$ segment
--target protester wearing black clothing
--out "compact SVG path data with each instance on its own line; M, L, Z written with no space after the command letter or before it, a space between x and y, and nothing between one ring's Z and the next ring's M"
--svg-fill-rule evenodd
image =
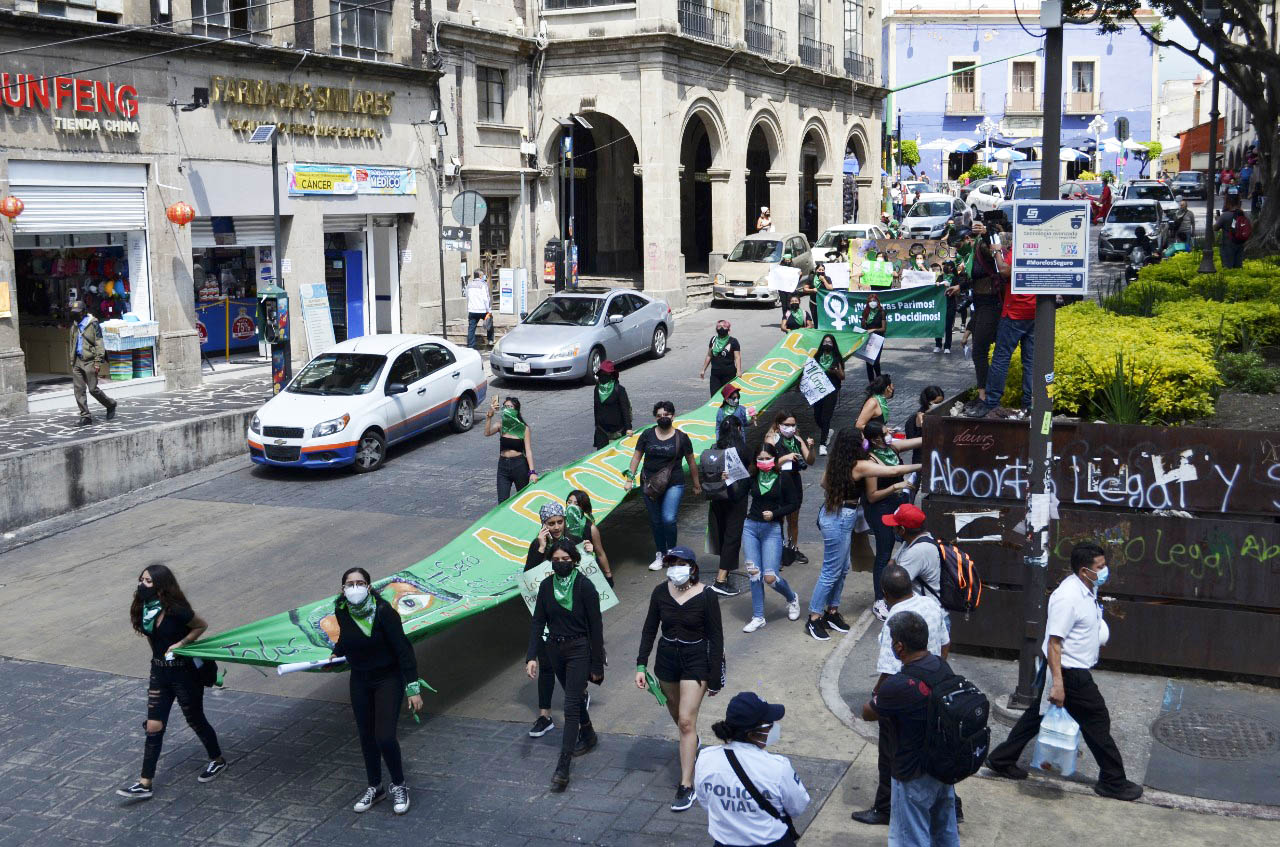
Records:
M713 696L723 687L723 633L717 596L699 582L696 556L688 547L675 547L664 558L668 579L653 590L642 632L636 670L636 686L642 690L648 687L647 666L660 622L663 635L658 644L654 672L667 699L667 707L678 728L681 777L671 809L677 812L688 809L694 802L693 774L698 745L696 732L698 712L704 696L709 690Z
M935 385L930 385L923 389L919 396L919 407L917 412L908 417L905 427L905 434L908 439L922 438L924 415L939 405L944 399L944 394L941 388ZM917 464L921 463L923 458L923 448L919 447L913 450L911 462Z
M628 393L618 380L617 366L610 360L605 360L596 375L597 383L593 398L594 420L595 425L593 446L597 449L601 448L616 439L632 433L632 409Z
M829 333L824 335L814 355L815 359L835 388L833 392L824 396L811 406L819 432L819 455L826 455L831 431L831 425L845 373L844 362L834 335Z
M973 313L969 326L972 343L972 357L980 398L985 399L990 347L995 343L1001 312L1001 300L1003 286L996 269L995 260L985 226L976 220L973 225L975 240L971 276L959 280L963 293L970 294Z
M687 465L692 481L693 494L701 494L701 488L691 440L688 435L674 427L675 406L669 401L663 400L656 403L653 408L656 426L643 431L637 440L630 466L624 474L628 491L635 486L636 472L643 466L640 482L656 551L655 557L648 569L655 571L662 570L662 556L677 544L677 522L678 510L685 486L685 478L681 468L682 461Z
M885 311L876 292L872 291L868 294L868 298L860 317L860 325L863 330L885 338L887 324ZM866 363L866 372L869 382L881 375L880 356L879 353L874 360Z
M152 653L145 727L144 756L140 779L126 788L117 789L117 794L132 799L150 799L153 795L153 779L161 750L166 724L175 698L190 727L204 745L210 760L197 779L202 783L212 780L226 768L216 734L203 712L203 681L194 660L172 652L191 643L207 630L207 622L195 615L171 570L163 564L150 565L140 574L130 610L132 629L148 639Z
M960 285L957 279L957 271L955 262L946 260L941 267L940 283L944 285L945 309L943 334L935 339L934 353L951 353L953 331L957 310Z
M399 613L375 592L369 573L362 568L351 568L343 574L342 595L335 603L334 612L340 634L332 655L345 658L350 671L349 690L366 770L368 787L352 809L361 814L388 795L382 786L381 763L385 762L392 780L390 790L395 814L407 813L410 803L396 731L402 700L407 698L411 713L422 710L421 686L413 647L404 633Z
M602 683L605 657L599 594L588 578L581 575L576 566L581 558L576 546L562 540L552 547L551 560L554 572L541 583L535 604L528 642L526 672L531 680L539 676L538 652L544 629L548 630L547 651L555 674L565 691L565 729L558 761L551 783L551 791L562 792L567 788L572 756L588 753L598 742L585 703L587 682Z
M710 396L715 397L723 386L735 378L741 370L741 346L739 341L729 334L731 323L726 320L718 320L716 326L716 336L710 339L706 356L699 377L704 377L709 366L711 371L710 388Z
M568 533L564 507L555 502L542 505L539 515L543 523L538 535L530 544L524 569L528 571L548 561L552 551L559 542L565 541L576 547L582 540ZM551 709L556 676L545 641L541 641L537 654L540 671L538 678L538 716L528 732L529 737L542 737L555 727Z
M708 532L708 546L711 553L719 557L717 577L710 587L712 591L725 596L736 596L739 592L730 586L727 575L738 568L742 541L742 531L748 505L749 478L727 485L726 498L709 500ZM745 470L749 464L749 458L741 421L737 416L731 415L724 418L716 444L717 449L734 453Z
M522 417L520 400L509 396L504 402L496 393L486 414L485 437L500 434L497 486L498 502L504 502L510 495L512 486L518 492L531 482L537 482L539 476L535 468L532 448L531 429ZM501 413L496 425L493 419L500 409Z

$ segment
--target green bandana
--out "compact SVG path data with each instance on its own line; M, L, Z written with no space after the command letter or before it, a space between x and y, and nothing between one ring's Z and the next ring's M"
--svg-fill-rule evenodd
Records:
M799 438L788 438L784 437L779 439L789 452L803 455L798 439Z
M799 308L789 311L789 319L793 322L800 325L802 327L805 321L802 310Z
M887 404L883 395L875 395L875 399L877 400L879 407L881 416L884 418L884 421L887 425L888 419L888 411Z
M896 451L889 447L873 447L870 452L880 460L885 465L895 466L901 464L900 458Z
M345 601L353 621L366 636L370 637L376 610L376 601L372 587L364 602L358 605Z
M711 353L713 356L720 355L730 341L730 336L726 334L723 338L717 335L711 340Z
M757 475L758 489L759 493L764 494L768 493L773 487L777 481L779 476L778 471L759 471Z
M609 403L609 398L613 396L613 389L617 388L619 382L615 379L607 379L602 382L596 382L596 396L600 398L600 403Z
M833 367L835 359L833 354L826 352L820 352L817 358L817 361L824 370L829 370Z
M157 618L162 610L162 604L158 599L143 603L141 621L144 631L148 634L152 632Z
M405 693L406 697L414 696L422 694L423 689L430 691L433 693L438 693L435 689L420 678L406 684L405 689ZM417 712L413 713L414 721L420 724L422 722Z
M575 538L582 539L586 539L586 530L589 520L583 510L576 505L570 505L566 507L564 516L566 527L566 531Z
M572 611L573 601L573 588L579 572L575 566L568 577L562 578L552 574L552 583L554 598L565 610Z
M502 412L502 421L501 430L502 434L512 436L518 438L522 438L526 431L527 427L521 420L519 414L515 409L509 408L504 408Z

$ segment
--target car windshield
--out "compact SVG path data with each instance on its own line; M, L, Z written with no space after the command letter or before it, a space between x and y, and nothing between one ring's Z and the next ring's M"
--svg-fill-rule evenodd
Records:
M928 217L949 216L952 211L952 203L948 201L943 201L922 201L912 206L908 213L907 217Z
M1172 198L1169 188L1163 185L1135 185L1130 187L1130 190L1126 196L1135 199L1171 200Z
M824 232L814 246L819 248L824 247L834 247L838 239L842 237L847 239L854 240L864 239L868 236L865 230L846 230L828 230Z
M1200 181L1201 174L1195 173L1179 173L1173 181L1183 183L1195 183Z
M751 262L760 263L781 261L782 257L783 245L782 241L764 240L744 240L739 242L729 256L727 261L734 262Z
M524 323L536 325L587 326L593 325L598 321L603 305L603 299L591 297L575 297L553 296L544 301L531 313Z
M1040 183L1036 182L1025 182L1016 186L1010 199L1038 199L1040 196Z
M381 355L348 353L328 353L316 357L302 370L286 390L291 393L330 396L344 396L369 393L374 387L387 357Z
M1130 206L1114 206L1109 213L1107 222L1120 224L1154 222L1156 218L1156 209L1149 205L1132 205Z

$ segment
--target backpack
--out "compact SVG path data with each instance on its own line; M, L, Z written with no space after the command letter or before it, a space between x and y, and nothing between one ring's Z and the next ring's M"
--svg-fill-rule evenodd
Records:
M930 595L934 596L945 610L968 614L979 606L983 587L983 582L971 557L956 546L936 539L932 539L938 550L940 558L940 591L936 592L924 580L916 580Z
M942 669L932 674L911 671L917 665L904 665L902 673L929 686L925 727L924 769L927 774L948 785L953 785L977 772L981 767L990 748L990 731L988 727L990 704L986 695L967 679L951 671L944 663Z
M1232 239L1237 243L1245 243L1252 237L1252 227L1251 222L1247 215L1242 212L1237 210L1233 223L1229 231Z
M729 483L722 477L725 473L725 449L711 448L702 452L699 457L698 464L703 493L709 500L718 500L729 499L730 495Z

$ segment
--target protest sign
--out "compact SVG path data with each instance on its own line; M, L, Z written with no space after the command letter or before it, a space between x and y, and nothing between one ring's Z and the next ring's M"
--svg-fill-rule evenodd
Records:
M804 364L799 384L799 388L805 399L810 405L814 405L822 398L835 391L834 386L821 366L815 360L811 359Z

